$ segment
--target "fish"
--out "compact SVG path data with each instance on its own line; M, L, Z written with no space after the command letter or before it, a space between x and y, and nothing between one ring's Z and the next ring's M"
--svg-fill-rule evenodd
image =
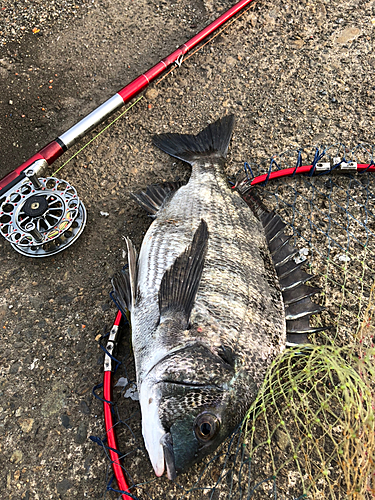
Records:
M130 315L137 382L141 411L143 439L156 476L165 474L172 480L214 450L238 427L255 398L270 364L285 349L288 334L305 337L315 329L309 326L309 317L320 310L320 306L312 307L310 290L305 289L306 276L293 259L295 252L284 233L284 225L279 216L248 197L246 201L228 185L224 167L235 121L233 115L227 115L209 125L196 135L190 134L164 133L153 137L153 144L164 152L191 165L191 175L188 183L170 182L152 186L132 196L154 219L144 237L138 254L131 240L127 237L128 268L116 273L112 280L113 296L121 311ZM285 305L284 294L290 302Z

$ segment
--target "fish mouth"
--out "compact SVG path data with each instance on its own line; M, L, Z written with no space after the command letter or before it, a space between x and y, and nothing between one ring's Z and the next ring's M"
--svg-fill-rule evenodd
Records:
M168 479L172 480L176 479L177 474L176 470L172 436L163 426L158 415L158 395L153 391L140 391L140 401L142 413L142 432L146 448L155 473L158 477L162 476L166 469ZM146 414L148 418L144 418Z
M175 480L177 475L176 471L174 451L173 448L173 441L170 432L168 432L162 437L160 442L163 448L164 457L164 461L168 479Z
M148 447L146 442L146 447L149 454L150 460L152 465L154 469L155 474L159 477L163 475L165 469L169 480L175 480L177 476L173 446L172 436L169 432L165 432L162 436L157 446L152 448L152 449Z

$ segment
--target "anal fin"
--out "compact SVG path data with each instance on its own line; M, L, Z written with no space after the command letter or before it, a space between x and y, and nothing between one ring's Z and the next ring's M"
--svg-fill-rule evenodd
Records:
M183 184L180 180L176 182L168 182L160 184L151 185L147 187L146 191L141 191L137 193L131 193L131 196L136 200L139 205L143 208L150 214L155 216L165 201L171 197Z

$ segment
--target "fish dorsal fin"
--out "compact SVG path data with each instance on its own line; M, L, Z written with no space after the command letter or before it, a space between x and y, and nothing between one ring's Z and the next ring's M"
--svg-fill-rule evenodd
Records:
M137 202L141 207L145 209L148 213L152 215L156 215L158 211L166 200L170 198L172 194L176 192L183 184L180 180L177 182L168 182L160 184L151 185L147 187L146 191L142 191L135 193L131 193L131 195Z
M137 251L129 238L125 238L128 252L128 268L117 273L115 275L112 279L113 293L113 297L122 312L131 311L134 305L136 297L137 269Z
M206 222L202 219L194 235L192 242L165 273L162 279L159 294L159 306L161 321L166 317L172 317L176 315L182 315L185 323L182 327L185 330L188 325L191 311L193 307L195 298L200 282L203 270L208 243L209 235Z
M226 158L228 148L234 125L234 115L227 115L211 124L196 135L187 134L169 133L157 135L153 136L153 144L168 154L191 164L199 159L208 158Z
M243 198L260 220L263 226L268 245L281 288L285 308L287 344L293 345L308 342L307 335L327 329L323 327L310 327L310 316L322 312L325 308L312 301L311 297L320 292L320 288L309 286L304 283L313 277L300 269L301 263L296 263L295 258L299 252L289 243L290 237L284 234L285 225L278 214L273 211L269 212L259 198L252 192L244 193Z

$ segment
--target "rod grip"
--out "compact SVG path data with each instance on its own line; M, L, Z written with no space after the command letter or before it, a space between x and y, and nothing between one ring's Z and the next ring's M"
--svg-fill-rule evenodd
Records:
M20 181L25 177L24 172L27 168L31 166L35 161L40 160L46 160L50 166L55 160L61 156L66 149L62 143L57 139L56 139L43 148L38 152L0 180L0 196L2 196L12 187Z

